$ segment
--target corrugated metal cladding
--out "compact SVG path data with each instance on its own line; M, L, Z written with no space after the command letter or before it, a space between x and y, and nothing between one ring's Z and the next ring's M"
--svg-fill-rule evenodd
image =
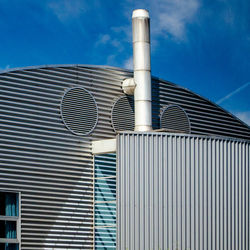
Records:
M250 249L250 165L250 142L246 141L223 139L223 138L167 134L163 133L142 133L138 134L124 133L118 136L118 143L117 216L118 229L117 238L118 249L143 249L147 250L164 249L227 249L243 250Z
M249 126L245 125L234 117L216 105L194 93L188 90L176 85L169 82L164 81L160 79L152 78L152 96L153 100L152 104L153 108L153 121L154 129L159 128L159 119L155 119L157 118L159 108L161 113L167 105L178 105L185 110L190 120L191 134L212 135L216 135L246 139L250 140L250 130Z
M75 65L59 65L57 66L44 66L10 70L0 74L0 189L21 191L21 212L22 216L21 225L22 249L85 249L93 248L94 241L94 232L93 228L94 216L93 157L91 153L91 140L114 138L115 133L111 123L111 110L114 103L123 93L121 87L122 80L128 77L132 77L132 73L125 70L106 67ZM153 78L153 120L154 128L159 128L159 111L167 105L175 103L184 108L187 112L191 122L191 133L212 133L238 137L249 137L249 128L218 107L198 96L173 84ZM78 136L71 133L65 126L61 118L60 105L63 96L67 90L74 87L82 87L91 93L95 99L98 109L98 123L93 132L87 136Z
M95 225L95 249L116 249L116 154L104 154L100 155L96 155L94 160L95 174L95 205L94 209Z
M115 134L112 128L110 119L111 109L114 100L123 93L120 87L121 81L129 74L113 69L106 69L75 66L67 66L63 67L49 67L21 70L0 74L0 189L21 191L21 226L22 250L29 249L35 250L40 249L93 249L94 235L93 226L94 222L93 213L94 206L93 171L93 157L91 153L91 141L96 139L113 138ZM64 126L60 113L60 103L66 90L78 86L83 87L92 93L97 103L99 116L98 124L92 134L82 137L74 135Z

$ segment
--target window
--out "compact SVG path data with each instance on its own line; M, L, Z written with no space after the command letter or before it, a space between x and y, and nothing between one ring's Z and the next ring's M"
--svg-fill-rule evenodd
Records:
M95 220L94 223L94 229L95 239L94 237L95 250L102 249L116 249L116 154L109 154L105 154L95 155L94 162L95 174L94 191L95 189L94 198L95 196L94 215Z
M0 249L9 250L19 250L20 238L20 194L18 193L3 191L0 190Z

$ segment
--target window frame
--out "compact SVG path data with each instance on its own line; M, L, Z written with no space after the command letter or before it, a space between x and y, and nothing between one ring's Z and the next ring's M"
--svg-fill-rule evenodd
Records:
M10 243L18 244L19 249L20 249L21 241L21 192L19 191L14 190L10 190L0 189L0 193L9 193L16 194L18 198L18 216L10 216L0 215L0 221L15 221L16 223L16 238L0 238L0 244L3 243L3 244L8 243L12 244Z

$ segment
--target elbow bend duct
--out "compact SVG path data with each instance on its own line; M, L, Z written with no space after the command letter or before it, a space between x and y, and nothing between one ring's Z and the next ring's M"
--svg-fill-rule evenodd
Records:
M134 73L134 77L135 87L134 91L135 111L135 131L148 131L152 130L152 110L151 83L151 74L150 51L150 22L148 10L138 9L133 11L132 19L133 37L133 51Z

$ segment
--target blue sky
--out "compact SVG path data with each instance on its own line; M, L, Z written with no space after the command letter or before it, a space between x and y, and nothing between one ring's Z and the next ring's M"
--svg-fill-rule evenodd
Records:
M52 64L84 64L107 65L132 69L132 54L131 17L133 9L144 8L149 10L151 18L151 53L152 75L159 77L185 87L215 102L219 103L222 107L236 115L250 125L250 0L150 0L138 1L126 0L122 1L108 0L0 0L0 69L4 70L10 68L37 65Z

